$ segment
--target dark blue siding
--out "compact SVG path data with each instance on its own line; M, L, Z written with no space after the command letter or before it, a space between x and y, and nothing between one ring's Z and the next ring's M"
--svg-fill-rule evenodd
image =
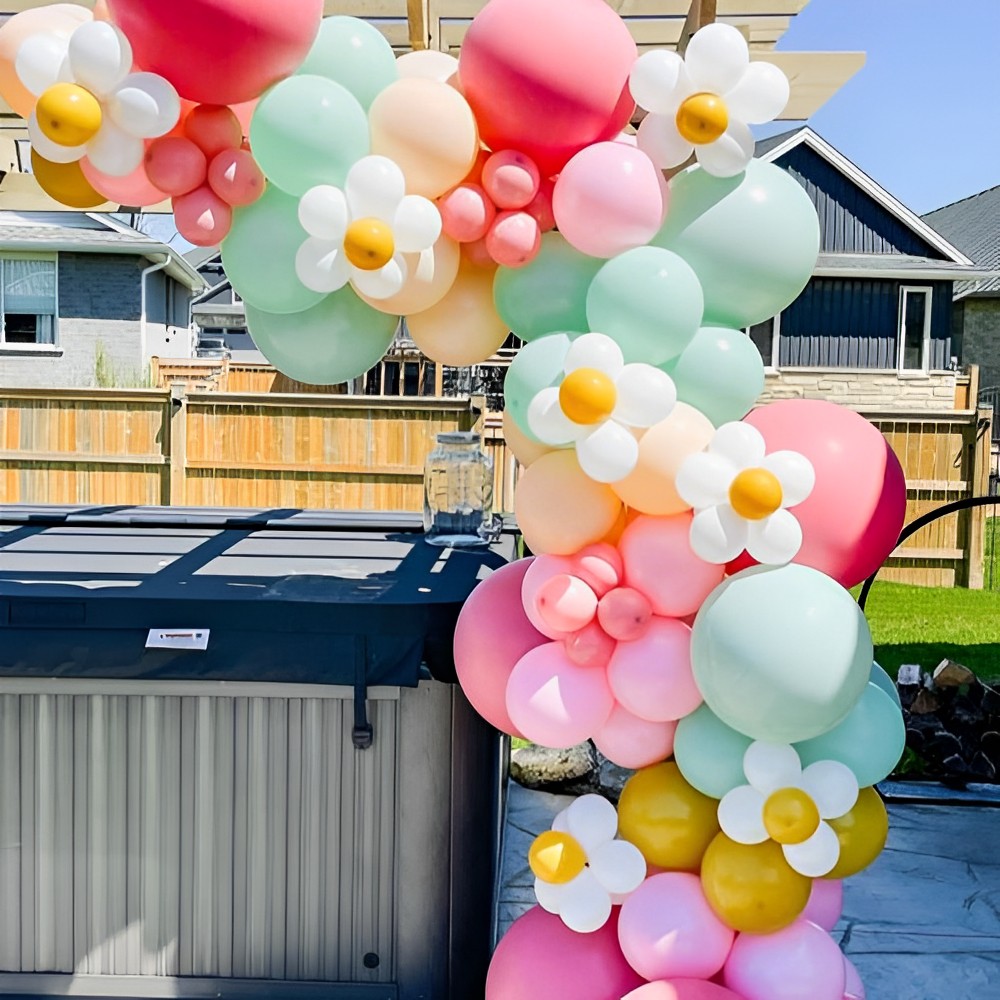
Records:
M779 365L788 366L896 369L897 363L897 342L899 318L900 289L905 284L932 288L931 354L929 367L940 370L948 366L952 353L952 284L948 282L905 282L885 280L829 278L813 278L796 301L782 313Z

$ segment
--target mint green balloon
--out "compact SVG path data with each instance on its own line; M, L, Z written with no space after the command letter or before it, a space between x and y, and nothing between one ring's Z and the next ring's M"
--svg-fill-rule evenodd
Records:
M618 343L627 363L638 362L660 365L678 356L692 340L702 323L704 298L699 280L692 268L675 253L656 247L645 246L630 250L604 263L591 284L587 297L587 316L590 330L608 335Z
M235 290L247 304L268 312L281 314L298 313L318 303L324 296L305 287L296 275L295 256L307 234L298 221L298 199L269 184L263 196L252 205L235 210L231 231L222 244L222 261L227 276Z
M529 264L519 268L499 267L494 280L494 300L499 316L518 337L529 341L553 332L568 331L587 332L587 294L592 280L605 262L580 253L557 232L543 234L539 253Z
M890 676L877 662L873 662L869 680L878 686L893 700L897 707L902 708L901 701L897 686Z
M651 243L680 254L696 272L705 292L705 323L744 329L773 317L797 298L814 272L820 241L819 223L813 203L801 185L784 169L754 158L745 173L732 178L716 178L699 168L681 173L672 180L670 207L664 226Z
M684 778L699 791L713 798L720 799L735 787L746 784L743 763L744 754L753 740L724 724L706 705L702 705L693 713L680 720L675 733L674 758Z
M322 76L339 83L352 93L367 112L375 97L399 77L393 50L381 32L366 21L353 17L338 15L324 18L316 40L297 74Z
M352 164L369 153L370 139L366 112L355 96L341 84L321 76L300 75L288 78L267 91L256 108L251 122L250 139L255 158L269 180L287 193L300 196L321 183L341 187Z
M833 729L847 717L868 686L873 652L871 636L865 616L847 590L821 572L805 566L791 564L777 569L756 567L731 576L712 593L699 612L693 628L691 656L694 677L707 705L726 725L754 739L778 743L793 743L812 739Z
M853 771L861 787L871 786L887 777L899 762L905 746L905 727L901 710L886 692L874 683L869 683L861 698L842 722L831 731L795 746L804 766L823 760L834 760L843 763Z
M382 313L365 304L349 285L323 298L321 302L303 312L292 315L279 315L265 312L247 304L246 313L249 332L256 346L277 369L293 379L313 385L333 385L348 381L365 373L380 361L391 343L398 325L398 317Z
M539 441L528 427L527 412L533 398L543 389L556 385L564 375L563 367L569 347L575 335L560 333L545 336L525 345L514 358L507 370L504 385L505 407L524 434L534 441Z
M675 383L679 400L698 409L716 426L742 419L751 409L765 386L764 365L757 347L742 331L721 327L708 326L700 329L678 358L662 366Z

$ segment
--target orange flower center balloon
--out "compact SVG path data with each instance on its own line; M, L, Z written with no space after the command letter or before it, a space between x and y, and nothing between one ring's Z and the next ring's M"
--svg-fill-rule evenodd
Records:
M741 471L732 482L729 493L729 502L733 509L739 516L748 520L760 520L772 514L780 508L783 497L781 483L774 474L764 468L752 468Z
M720 96L710 93L698 93L686 99L679 107L676 117L676 126L681 136L693 145L704 145L718 140L727 130L729 123L729 114L725 102Z
M790 845L802 843L811 837L819 827L820 817L818 810L813 800L804 790L797 788L786 788L777 791L770 795L764 804L763 817L764 825L770 837L779 844Z
M577 424L589 425L597 423L609 417L614 410L617 400L617 391L613 380L605 373L593 368L581 367L567 374L560 387L559 398L561 408L566 417Z
M344 251L350 263L361 270L374 271L384 267L393 257L395 250L393 234L390 226L381 220L374 218L362 218L352 222L348 228L344 240Z
M66 147L78 146L88 142L96 135L102 124L103 115L100 103L90 91L74 83L57 83L43 92L39 98L35 109L40 130L53 142Z
M552 830L539 835L532 844L529 853L529 864L536 877L549 884L566 884L578 876L587 865L587 855L579 843L571 834Z

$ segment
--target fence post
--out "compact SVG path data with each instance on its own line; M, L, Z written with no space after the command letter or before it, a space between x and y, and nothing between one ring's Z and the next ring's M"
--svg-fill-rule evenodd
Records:
M170 385L169 409L169 435L168 504L182 506L186 501L187 427L187 392L184 384L177 382Z
M967 472L971 496L983 496L988 493L991 452L991 437L990 430L992 410L978 408L972 422L972 440L969 447L970 467ZM968 535L966 575L966 586L970 589L984 589L984 549L987 508L977 507L968 511Z

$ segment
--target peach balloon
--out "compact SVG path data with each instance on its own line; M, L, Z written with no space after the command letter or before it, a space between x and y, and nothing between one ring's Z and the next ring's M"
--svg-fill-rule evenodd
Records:
M429 251L403 255L407 265L407 278L402 288L397 294L386 299L372 299L361 295L362 299L378 311L392 315L408 316L428 310L442 300L457 279L461 258L460 245L443 234Z
M428 49L409 52L399 57L396 61L396 68L400 78L409 78L416 77L429 79L444 83L448 83L458 73L458 60L454 57L442 52Z
M610 487L590 479L581 469L574 452L566 450L553 452L539 459L525 471L519 483L515 499L515 514L526 543L533 553L573 554L589 544L603 539L615 525L621 509L621 501Z
M503 437L508 449L525 469L542 456L556 450L541 443L530 440L520 429L507 410L504 410L502 420Z
M150 181L144 163L126 177L114 177L98 171L85 156L80 162L83 174L95 190L110 201L121 206L140 207L155 205L167 200L168 196Z
M646 431L639 442L639 459L634 471L627 477L614 485L615 492L628 506L647 514L668 515L691 509L677 494L675 486L676 475L685 458L706 448L714 433L714 426L700 411L684 403L678 403L669 417Z
M482 363L494 355L508 337L508 327L497 315L493 298L493 273L461 260L456 280L443 298L428 310L407 316L407 327L416 346L430 359L444 365L463 367Z
M463 181L476 161L479 145L476 122L469 104L453 87L431 79L411 77L398 80L383 90L375 99L369 111L372 154L383 155L395 161L405 174L408 192L434 199Z

